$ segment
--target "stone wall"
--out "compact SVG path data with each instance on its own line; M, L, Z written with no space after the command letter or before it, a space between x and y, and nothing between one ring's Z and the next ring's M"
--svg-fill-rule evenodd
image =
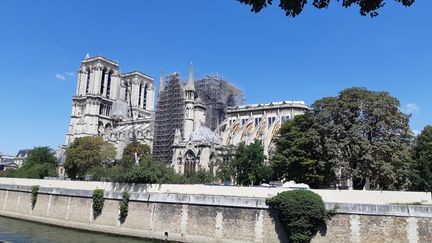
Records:
M94 231L149 238L186 242L286 242L285 234L275 215L266 207L264 198L168 193L138 192L130 192L129 213L125 221L120 224L119 217L119 205L121 197L121 191L106 191L104 207L100 216L94 219L92 212L92 190L40 187L35 207L31 209L31 186L21 185L0 184L0 215L62 226ZM337 204L339 208L338 213L328 224L326 231L321 232L314 238L313 243L329 242L432 242L432 207L426 206L351 204ZM335 203L326 203L327 208L333 208Z

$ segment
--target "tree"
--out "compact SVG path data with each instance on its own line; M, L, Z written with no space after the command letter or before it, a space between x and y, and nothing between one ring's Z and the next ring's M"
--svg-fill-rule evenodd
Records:
M150 147L146 144L142 144L136 143L137 144L131 143L124 148L123 153L122 160L121 158L120 164L123 166L130 166L135 164L135 161L134 148L137 148L138 151L137 154L139 160L146 159L148 159L151 155L151 151Z
M67 174L72 178L84 178L85 174L88 169L106 164L110 164L115 159L116 151L114 145L104 140L100 137L92 137L85 137L77 138L66 150L66 161L64 166Z
M314 120L313 128L319 133L321 143L316 143L316 148L325 154L326 161L331 163L333 168L341 169L341 175L352 179L354 188L361 189L366 186L377 189L407 189L409 185L409 146L411 145L412 133L409 127L409 117L399 110L400 102L386 92L376 92L361 88L351 88L341 91L338 97L329 97L318 100L312 106L312 116Z
M331 182L335 181L335 174L331 165L328 161L325 153L322 152L316 144L321 144L320 136L317 130L313 129L313 118L309 112L305 114L297 116L292 120L288 121L280 127L277 135L274 140L276 147L275 154L271 160L271 164L274 179L279 180L293 180L299 183L305 183L314 188L326 187Z
M218 168L216 172L217 177L223 181L223 182L228 181L232 181L235 174L235 169L233 165L233 161L235 156L236 151L236 147L233 145L229 145L225 147L224 147L222 152L220 156L220 160L216 163L218 163Z
M412 182L413 180L412 190L423 191L432 191L432 126L429 125L425 127L415 140L415 143L412 150L413 165L413 169Z
M271 168L264 163L266 158L263 152L263 148L261 144L257 139L255 142L249 145L245 145L244 143L240 143L236 150L236 152L232 163L234 173L235 173L233 177L236 179L237 184L245 186L258 185L264 181L268 181L271 176Z
M346 8L356 5L360 7L360 14L363 16L369 15L373 17L377 16L378 14L377 10L384 6L387 1L383 0L342 0L342 6ZM285 12L286 16L295 17L300 14L303 10L308 0L280 0L279 7ZM264 8L273 3L273 0L237 0L246 5L251 6L251 11L257 13L261 11ZM331 0L313 0L312 5L319 9L323 9L328 7L331 1ZM403 6L408 7L412 5L416 0L394 0L397 2L401 3ZM335 2L337 0L334 0L331 2Z
M54 177L58 176L56 168L56 159L54 156L54 152L51 148L47 147L36 147L31 150L28 156L25 161L21 167L15 170L7 170L4 175L8 177L29 178L42 179L47 176Z

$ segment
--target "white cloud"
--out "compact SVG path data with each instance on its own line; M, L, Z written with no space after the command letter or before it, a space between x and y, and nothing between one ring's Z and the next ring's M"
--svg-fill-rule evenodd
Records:
M66 72L64 73L68 76L73 76L75 74L72 72Z
M57 74L55 75L56 79L61 80L66 80L66 77L62 74Z
M401 108L402 112L409 114L413 113L419 110L419 108L417 104L413 103L409 103L405 105Z
M412 131L415 136L419 135L420 133L418 130L414 129Z

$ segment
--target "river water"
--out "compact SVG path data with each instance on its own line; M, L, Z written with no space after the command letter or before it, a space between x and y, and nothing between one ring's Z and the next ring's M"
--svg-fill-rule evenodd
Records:
M127 242L140 242L149 243L154 241L146 240L139 240L135 238L122 237L96 233L75 230L58 227L32 222L3 217L0 217L0 242L13 242L17 243L36 242L40 243L57 242L86 242L97 243L120 242L118 243Z

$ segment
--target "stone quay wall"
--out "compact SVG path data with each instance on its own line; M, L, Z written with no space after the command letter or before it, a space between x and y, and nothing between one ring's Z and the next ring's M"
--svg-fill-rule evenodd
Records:
M274 195L282 189L276 187L276 193L268 188L249 188L249 196L234 194L238 190L243 191L242 188L195 185L123 185L95 182L70 182L50 180L39 180L0 178L0 215L65 227L123 235L182 242L286 242L285 234L275 214L265 204L265 198ZM338 206L338 214L329 221L326 230L318 233L313 242L432 242L432 207L381 203L382 204L338 202L340 196L336 190L333 203L330 199L331 195L326 191L328 197L325 201L328 209ZM92 209L92 193L97 187L105 190L105 201L101 215L94 219ZM401 191L401 196L385 200L397 200L392 203L408 203L404 200L422 201L430 199L430 194L421 193L407 194ZM130 193L129 211L128 216L122 224L119 219L119 206L123 190ZM31 185L40 185L36 203L33 209L31 203Z

